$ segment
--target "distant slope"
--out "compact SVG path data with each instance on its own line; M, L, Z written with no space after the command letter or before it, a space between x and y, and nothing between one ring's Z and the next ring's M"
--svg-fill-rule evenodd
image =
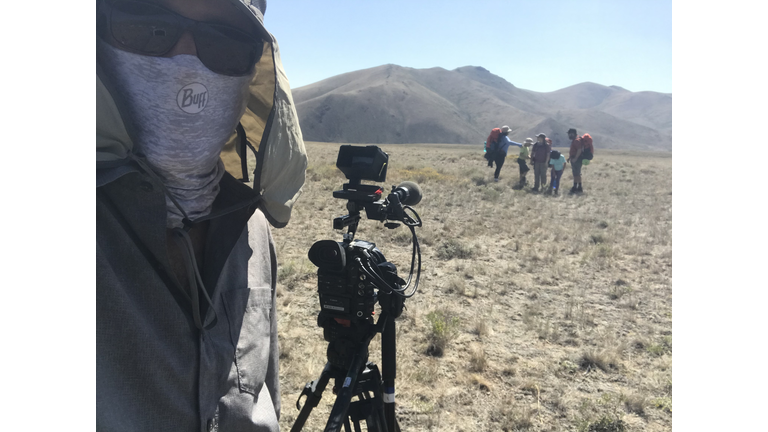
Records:
M482 143L491 128L506 124L512 128L511 138L519 142L541 131L551 137L557 146L567 145L566 131L573 126L581 133L590 132L599 148L671 150L671 95L652 92L632 92L616 86L608 87L592 83L583 83L553 92L541 93L520 89L483 68L468 66L449 71L441 68L413 69L390 64L340 75L292 90L304 138L311 141L365 143Z

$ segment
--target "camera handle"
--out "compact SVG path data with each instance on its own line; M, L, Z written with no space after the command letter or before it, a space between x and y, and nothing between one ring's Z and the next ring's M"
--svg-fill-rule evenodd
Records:
M324 432L340 432L343 423L345 431L352 432L350 420L355 423L355 430L360 430L360 421L365 419L369 432L401 432L395 416L395 399L394 382L396 375L396 337L394 317L383 311L378 321L382 323L380 330L382 334L382 356L383 378L375 364L370 362L363 366L370 342L379 330L374 330L367 338L353 358L350 368L346 372L327 362L319 378L306 384L295 405L300 412L290 432L300 432L313 408L317 406L330 378L334 378L338 384L341 379L342 387L338 392ZM302 396L307 396L303 408L300 404ZM352 402L352 396L358 396L359 400ZM373 328L379 327L378 323Z
M349 230L343 234L343 240L345 244L351 243L354 239L355 234L361 219L360 209L356 205L354 201L350 201L347 206L349 211L349 214L335 218L333 221L333 228L337 230L341 230L346 227Z

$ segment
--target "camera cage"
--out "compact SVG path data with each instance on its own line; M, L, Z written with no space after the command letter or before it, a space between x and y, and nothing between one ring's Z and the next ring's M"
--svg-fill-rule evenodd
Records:
M376 185L362 184L362 180L381 182L386 181L389 155L376 146L372 145L363 147L348 145L340 146L336 165L349 181L343 185L342 190L333 191L333 197L348 200L347 207L349 214L334 219L333 228L339 230L348 227L348 231L344 236L344 241L348 243L352 241L360 219L360 214L363 209L368 219L384 222L393 221L384 225L392 229L400 226L395 222L401 222L410 227L421 226L421 221L417 213L406 203L417 204L421 199L421 191L415 183L405 182L398 186L392 186L391 192L386 199L382 199L385 190ZM415 245L417 240L415 233L412 228L412 233ZM407 211L413 214L408 216Z
M417 279L408 298L414 294L418 285L421 266L420 246L414 229L423 225L417 212L403 202L412 202L415 206L421 199L421 191L415 183L405 182L398 186L394 186L386 198L382 199L384 191L380 186L360 183L364 180L384 182L386 178L389 156L376 145L364 146L341 145L339 149L336 166L350 182L343 184L342 189L333 192L334 198L347 200L348 214L333 219L333 228L337 230L348 229L343 235L343 243L339 243L337 254L340 258L345 247L352 246L363 209L368 219L384 222L387 228L394 229L403 224L409 228L412 234L413 252L408 281L403 285L410 288L416 258L418 257ZM394 287L377 277L375 271L371 271L372 275L367 275L380 283L376 287L403 295L405 289ZM309 259L319 268L325 262L312 250L322 241L315 244L310 250ZM347 262L340 266L345 267Z

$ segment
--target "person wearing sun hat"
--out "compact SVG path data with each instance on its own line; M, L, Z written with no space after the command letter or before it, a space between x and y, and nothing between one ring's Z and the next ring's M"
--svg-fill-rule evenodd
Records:
M264 0L98 0L96 7L96 318L96 431L279 431L280 403L276 301L277 258L269 226L285 227L304 183L307 159L297 116L275 38L263 27ZM255 154L256 166L247 160L249 150Z
M531 191L534 192L539 192L539 185L543 188L546 186L546 178L550 154L551 150L551 146L546 143L546 136L543 132L537 135L537 141L533 146L531 152L531 157L534 167L534 185Z
M507 137L510 132L510 127L506 125L501 128L501 133L499 137L498 143L495 148L496 153L495 157L496 169L494 175L494 181L498 183L501 169L504 163L509 146L514 145L521 147L524 145L513 141L512 141Z

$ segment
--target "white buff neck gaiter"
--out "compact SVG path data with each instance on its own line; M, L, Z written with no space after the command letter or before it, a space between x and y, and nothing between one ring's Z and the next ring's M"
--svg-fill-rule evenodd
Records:
M169 58L144 56L122 51L98 39L97 52L105 72L112 78L116 91L126 103L129 117L123 120L132 122L138 136L134 136L136 152L144 155L150 167L159 175L168 191L192 220L208 215L219 191L219 183L225 171L219 155L244 112L248 95L248 86L253 76L233 77L216 74L205 67L195 55L179 55ZM166 197L167 228L182 227L182 214L170 198Z

